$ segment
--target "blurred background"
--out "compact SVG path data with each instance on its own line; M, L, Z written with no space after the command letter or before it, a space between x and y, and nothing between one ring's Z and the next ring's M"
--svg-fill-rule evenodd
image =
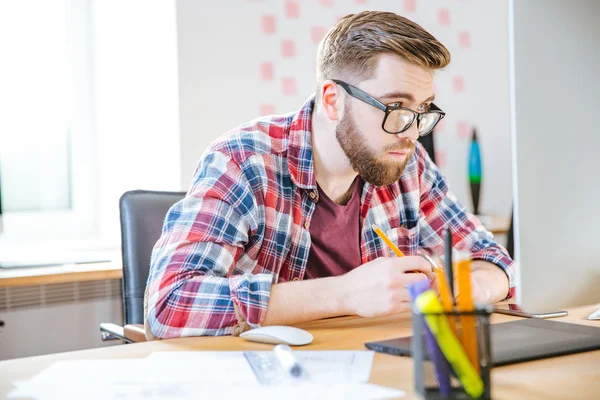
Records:
M217 2L186 0L0 0L0 183L3 227L0 236L0 260L47 259L73 251L118 251L120 244L118 201L123 192L134 189L187 190L199 157L213 140L233 127L262 115L295 111L315 89L316 52L319 41L341 16L367 9L393 11L419 23L451 50L452 63L436 77L436 104L448 114L434 133L435 160L459 200L472 210L468 173L472 128L477 129L481 152L483 179L479 209L482 214L507 218L511 211L508 57L508 6L507 1L442 0L233 0ZM100 346L97 323L121 320L120 282L114 280L0 288L0 315L7 325L0 329L0 359ZM49 328L43 345L37 331L40 322L65 324L54 332Z

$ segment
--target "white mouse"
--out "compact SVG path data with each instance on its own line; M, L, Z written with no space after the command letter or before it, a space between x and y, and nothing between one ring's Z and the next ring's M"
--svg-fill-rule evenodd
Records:
M244 332L240 335L243 339L254 342L275 344L304 345L311 343L313 340L313 335L305 330L298 328L286 326L267 326L254 329Z

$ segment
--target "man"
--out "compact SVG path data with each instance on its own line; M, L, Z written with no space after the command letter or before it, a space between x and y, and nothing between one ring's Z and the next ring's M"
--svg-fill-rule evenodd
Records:
M444 115L433 103L434 72L451 61L448 50L420 26L396 14L384 12L363 12L342 18L321 42L318 53L317 91L296 114L259 118L230 132L211 145L201 159L187 196L169 211L161 238L154 248L146 295L146 330L149 337L171 338L183 336L236 334L260 325L287 325L339 315L380 316L409 310L408 284L433 277L431 265L416 253L443 254L443 229L450 227L454 235L454 247L471 251L473 259L472 283L476 301L498 302L512 294L513 263L504 249L494 242L490 233L449 194L445 180L417 141L419 135L427 135ZM398 259L374 233L371 224L379 226L407 256Z

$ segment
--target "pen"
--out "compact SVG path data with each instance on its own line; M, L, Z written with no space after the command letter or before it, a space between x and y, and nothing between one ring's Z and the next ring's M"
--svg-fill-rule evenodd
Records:
M274 347L273 351L277 359L285 372L294 378L298 378L304 374L305 372L304 368L300 362L298 361L289 345L281 344Z
M391 249L398 257L403 257L404 255L401 251L384 233L379 227L374 224L371 224L372 228L375 232Z
M444 357L433 335L427 325L423 326L425 337L425 343L431 360L432 360L442 396L446 398L450 395L451 391L450 378L450 368L448 362ZM429 282L425 281L419 281L409 286L409 293L413 302L423 293L429 290Z
M451 231L449 227L447 227L445 233L445 270L448 284L453 303L454 303L454 294L455 294L453 282L454 282L453 270L452 261L452 235Z
M474 398L480 397L484 391L484 386L483 381L469 360L467 355L457 338L448 324L448 320L444 314L443 307L434 290L428 290L417 297L415 304L417 308L424 316L425 321L437 342L442 352L452 367L467 394Z

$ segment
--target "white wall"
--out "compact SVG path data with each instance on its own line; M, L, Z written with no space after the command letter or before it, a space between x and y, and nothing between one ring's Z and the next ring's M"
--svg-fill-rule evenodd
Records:
M477 126L482 148L484 181L480 209L485 213L508 215L511 207L511 185L508 107L507 3L503 1L485 2L469 0L447 2L442 0L390 1L385 0L349 1L308 0L304 1L260 0L235 0L224 2L202 2L191 0L178 0L177 8L182 187L187 188L199 158L208 145L218 136L239 124L252 119L266 111L280 113L296 110L315 89L315 63L317 44L313 39L313 33L317 39L343 15L365 9L374 9L394 11L418 22L447 46L452 54L452 64L439 74L437 81L437 104L448 113L436 140L440 166L460 200L470 206L467 175L468 138L464 136L461 127ZM294 57L282 56L282 41L292 41L295 46ZM272 77L261 75L262 63L272 64ZM464 90L455 90L454 83L464 82ZM295 92L285 85L290 82L295 83ZM268 21L274 21L274 31Z
M180 190L180 145L178 113L177 52L175 2L158 0L101 0L94 2L94 55L96 139L95 144L98 185L95 194L98 206L98 231L101 237L119 238L118 200L125 191L135 189Z

